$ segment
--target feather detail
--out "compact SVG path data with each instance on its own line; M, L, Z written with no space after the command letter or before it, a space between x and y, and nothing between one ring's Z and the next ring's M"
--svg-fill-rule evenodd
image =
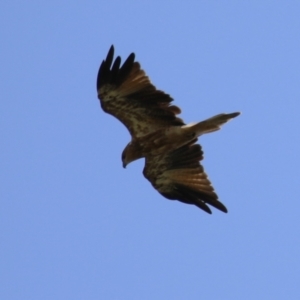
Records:
M118 119L126 126L133 137L140 137L164 128L171 126L181 126L185 124L177 115L182 111L177 106L169 105L173 100L170 96L162 91L156 89L142 69L139 63L134 61L135 57L134 53L130 54L122 66L121 63L121 58L117 57L113 62L114 52L114 47L111 46L106 58L102 63L99 69L97 79L97 85L98 97L100 100L102 109L107 113L111 114Z
M199 161L203 159L203 152L200 145L196 144L195 145L193 140L191 143L171 152L160 155L150 156L146 156L146 161L144 171L143 170L144 175L161 194L165 197L172 200L178 200L184 203L196 205L198 207L211 214L211 211L206 204L208 204L224 212L228 212L226 208L219 200L202 166Z

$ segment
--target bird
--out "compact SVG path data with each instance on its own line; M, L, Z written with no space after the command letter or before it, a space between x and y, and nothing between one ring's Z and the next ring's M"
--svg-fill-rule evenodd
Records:
M161 195L170 200L177 200L183 203L194 205L211 215L210 205L226 213L228 211L224 204L220 202L217 195L200 162L203 158L202 147L197 142L201 135L219 130L223 124L238 116L241 112L227 113L222 113L200 122L186 124L178 115L182 112L179 107L171 104L173 99L170 95L156 88L151 82L149 78L141 67L140 63L135 60L135 54L131 53L121 66L121 56L114 57L114 48L112 44L107 55L100 65L96 83L98 98L103 111L113 116L123 123L131 135L131 141L127 144L122 153L122 161L124 169L130 163L141 158L145 158L144 176Z

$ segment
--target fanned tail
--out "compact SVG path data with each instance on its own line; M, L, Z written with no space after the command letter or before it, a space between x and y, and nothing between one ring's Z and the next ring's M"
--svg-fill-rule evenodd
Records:
M182 127L185 128L190 132L194 132L197 137L201 135L219 130L223 124L227 123L230 120L240 115L240 112L233 112L235 113L224 114L226 113L219 114L203 121L199 122L195 124L189 124L185 126Z

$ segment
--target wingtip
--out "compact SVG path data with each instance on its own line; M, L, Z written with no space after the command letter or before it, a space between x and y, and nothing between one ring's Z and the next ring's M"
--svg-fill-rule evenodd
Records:
M212 215L212 211L210 209L206 210L202 208L202 210L211 215Z
M220 202L218 201L217 205L216 203L212 204L213 203L207 203L209 204L221 211L225 213L228 213L228 211L226 207ZM210 214L212 214L211 210L210 210L207 205L205 206L209 209L208 210L205 209L201 206L200 208L206 212Z
M225 213L228 213L228 211L226 207L220 202L219 201L219 206L217 208L221 211Z
M107 57L109 57L111 55L113 58L114 56L115 49L113 43L109 49Z
M112 44L109 50L105 61L107 66L108 66L109 69L111 65L113 60L114 54L114 47Z
M221 211L225 213L228 213L228 211L224 204L219 201L220 200L214 199L207 199L209 198L206 199L207 203Z
M240 113L242 112L236 112L228 114L230 118L234 118L242 114Z
M212 213L211 209L207 206L205 202L199 199L196 199L198 200L193 203L193 204L202 210L211 215Z

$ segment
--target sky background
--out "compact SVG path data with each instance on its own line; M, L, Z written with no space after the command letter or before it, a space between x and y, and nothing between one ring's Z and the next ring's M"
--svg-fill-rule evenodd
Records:
M212 299L300 299L300 228L299 224L300 194L299 130L300 126L300 1L294 1L58 1L3 1L0 12L1 67L0 112L1 147L0 156L0 299L7 299ZM219 113L241 111L242 115L225 125L221 131L200 138L205 156L203 164L221 200L229 210L228 215L214 209L211 216L196 207L165 199L155 191L142 174L143 160L130 164L125 171L121 163L121 153L130 138L126 128L115 119L101 110L96 91L96 77L100 63L104 59L111 44L115 45L116 54L125 59L132 51L156 87L170 94L182 111L181 117L187 122L199 121Z

